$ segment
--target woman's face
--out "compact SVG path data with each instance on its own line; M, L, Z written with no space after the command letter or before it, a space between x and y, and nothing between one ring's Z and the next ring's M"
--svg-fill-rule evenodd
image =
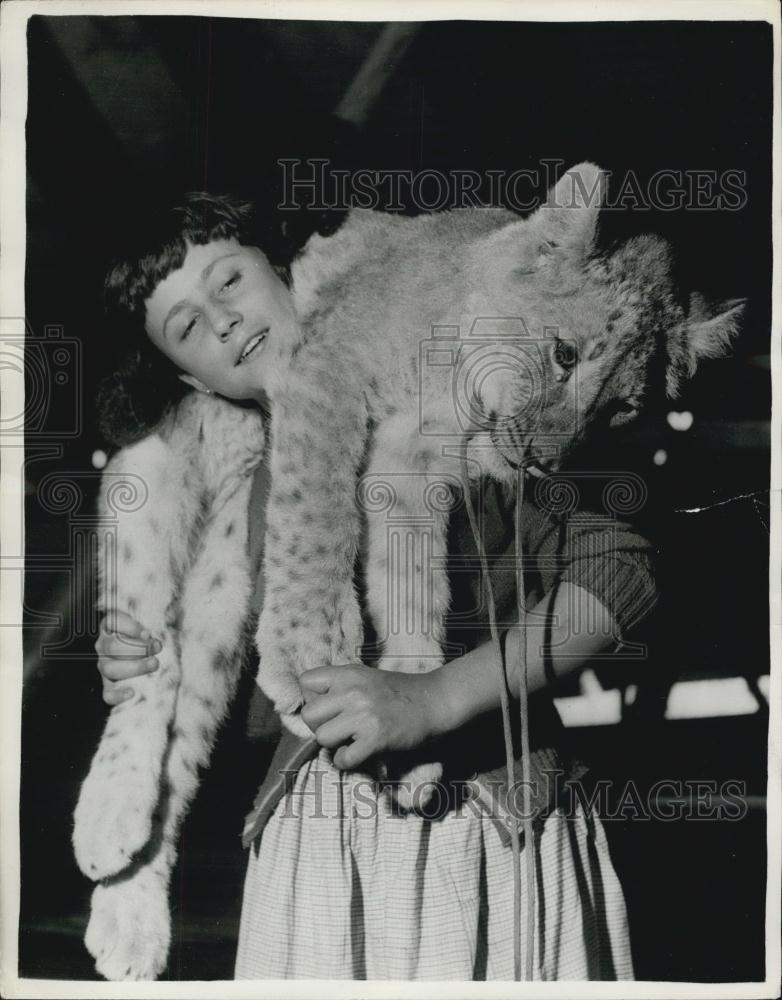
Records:
M190 245L182 267L168 275L157 287L146 302L146 330L151 340L183 373L184 380L200 389L207 388L230 399L263 399L262 384L264 357L295 335L295 319L290 292L259 249L243 246L232 238L201 245Z

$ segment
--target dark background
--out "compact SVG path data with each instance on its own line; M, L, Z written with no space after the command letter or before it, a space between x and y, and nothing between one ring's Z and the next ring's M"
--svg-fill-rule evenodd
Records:
M361 130L332 115L384 25L170 17L35 17L29 21L27 334L28 338L26 647L23 739L21 975L93 978L92 963L81 943L91 889L73 863L69 842L72 808L105 717L93 657L92 583L85 545L95 485L92 452L103 448L91 408L111 333L102 322L100 287L109 249L121 242L124 222L137 199L175 187L244 193L273 205L281 156L324 155L347 167L513 170L558 157L568 166L589 158L620 177L631 168L642 181L660 168L746 171L747 202L740 211L606 212L604 238L651 230L673 241L681 285L712 298L747 297L744 328L731 358L705 364L674 409L695 414L689 432L672 430L660 405L584 464L641 473L651 494L640 520L658 547L662 598L643 661L604 664L598 672L604 687L640 685L620 724L585 728L574 734L600 776L648 788L657 778L743 781L750 797L747 815L737 822L607 822L612 853L628 898L637 978L708 981L763 979L767 708L756 679L768 673L768 488L769 484L772 38L769 24L737 23L560 24L451 22L420 24ZM244 860L237 835L269 751L245 736L246 690L233 716L184 832L181 863L174 881L175 938L168 978L231 978ZM718 705L702 719L665 719L666 694L675 679L743 678L758 707L748 712ZM304 212L286 230L299 240L321 220ZM76 485L66 497L55 489L65 479ZM668 454L664 466L651 461L660 448Z

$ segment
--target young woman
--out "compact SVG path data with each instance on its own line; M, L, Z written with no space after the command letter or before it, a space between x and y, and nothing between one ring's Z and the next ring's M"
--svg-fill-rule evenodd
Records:
M493 807L464 808L457 779L481 778L507 790L494 651L487 637L477 574L453 568L450 644L468 650L427 676L390 673L362 665L317 668L303 675L303 718L314 734L310 742L283 736L249 823L253 843L245 886L236 970L236 978L513 979L513 877L508 836ZM614 647L653 607L655 595L649 543L612 517L573 513L564 521L531 501L525 501L527 639L535 818L536 871L535 977L542 979L630 979L632 968L624 902L599 819L561 791L587 770L574 753L563 750L564 734L550 697L558 681ZM248 207L227 199L195 194L160 220L161 226L111 270L106 286L124 359L102 400L105 433L120 444L144 434L183 391L209 392L266 407L258 376L265 355L256 342L258 329L281 335L297 323L287 270L260 250ZM453 782L436 815L400 814L390 797L366 777L374 756L399 759L402 772L417 755L445 761ZM126 696L133 676L156 667L156 641L119 608L114 633L102 632L96 644L107 704ZM513 549L514 507L498 487L485 490L483 517L487 548L496 555ZM500 620L508 620L515 605L515 572L494 572ZM262 466L257 473L250 543L262 548L262 499L268 487L268 470ZM520 629L508 629L504 639L509 690L517 695ZM476 552L465 519L454 515L450 550L458 557ZM585 621L600 623L596 630L578 626Z

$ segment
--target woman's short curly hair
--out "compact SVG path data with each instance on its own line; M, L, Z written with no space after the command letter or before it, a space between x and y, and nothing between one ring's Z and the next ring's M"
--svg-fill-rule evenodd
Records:
M115 255L105 278L104 293L108 331L110 374L104 378L98 392L97 406L99 427L103 438L120 447L146 435L188 390L171 362L151 344L145 329L146 301L160 282L183 265L189 245L203 245L215 240L235 238L243 245L260 247L285 280L289 278L290 252L269 218L261 218L252 203L235 197L193 192L159 209L147 201L143 211L129 214L128 222L119 227L123 251Z

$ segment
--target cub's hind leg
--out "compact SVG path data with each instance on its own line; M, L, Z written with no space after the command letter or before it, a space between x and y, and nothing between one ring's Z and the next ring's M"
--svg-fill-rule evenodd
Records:
M95 960L97 972L108 980L117 981L154 980L166 967L171 935L168 896L168 885L174 858L173 843L160 848L155 856L113 879L101 883L93 890L90 917L85 937L85 946Z
M77 863L84 874L95 881L121 872L150 838L153 814L160 795L160 779L180 674L180 665L168 615L170 602L175 591L172 561L166 556L170 540L162 538L160 526L167 511L162 509L169 496L155 480L153 465L147 473L145 486L156 501L106 518L108 526L100 539L100 605L105 609L122 609L142 623L162 644L156 672L132 679L133 697L112 709L88 774L82 786L74 816L73 844ZM108 469L103 481L114 486L131 469L120 465ZM137 446L137 453L159 447L150 440ZM153 552L165 553L157 562L149 558Z
M177 623L177 639L184 667L171 717L170 734L159 777L159 800L152 814L152 829L144 849L119 876L95 887L85 945L96 960L96 970L111 981L153 979L165 969L170 939L168 891L180 827L188 807L197 790L199 769L207 765L215 736L235 691L243 654L243 641L251 584L246 548L246 513L251 482L247 480L236 489L215 500L209 527L184 587Z
M102 879L122 871L149 840L152 828L152 816L160 795L161 766L165 751L179 671L172 652L163 650L159 656L159 676L134 679L135 697L113 709L88 775L82 787L74 816L73 844L77 863L84 874L93 880Z
M442 459L440 437L425 437L419 433L418 414L401 413L383 422L376 431L370 464L362 485L362 499L369 526L368 601L383 652L378 665L380 669L412 673L432 671L443 664L444 623L450 597L446 567L448 519L458 481L449 471L454 462ZM442 779L442 765L435 762L420 765L401 776L393 791L400 805L407 809L425 805L432 792L425 787Z

